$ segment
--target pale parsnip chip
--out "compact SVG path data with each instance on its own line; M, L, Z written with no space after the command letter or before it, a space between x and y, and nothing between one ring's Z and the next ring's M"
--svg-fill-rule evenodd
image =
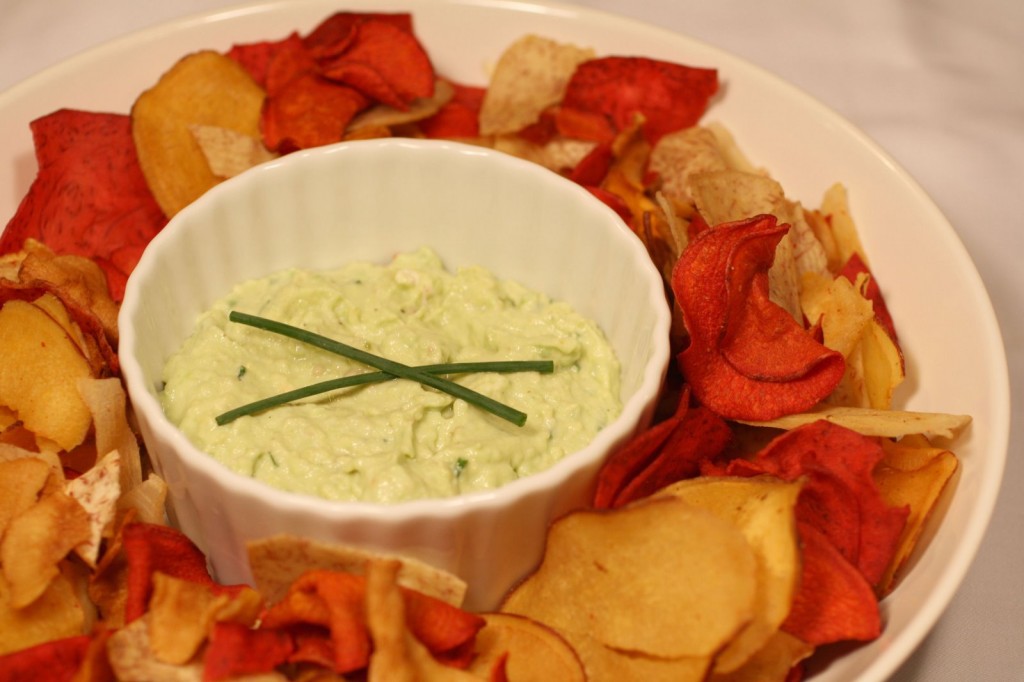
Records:
M899 438L913 434L920 434L929 437L952 438L972 421L969 415L877 409L837 406L820 406L812 411L786 416L770 421L755 421L737 420L748 425L788 430L823 419L848 428L864 435L891 438Z

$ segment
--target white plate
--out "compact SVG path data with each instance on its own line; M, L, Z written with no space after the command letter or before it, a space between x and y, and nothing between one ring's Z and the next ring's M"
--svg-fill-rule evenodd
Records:
M0 225L5 225L36 174L28 122L61 106L127 113L133 99L184 53L201 48L225 49L236 42L281 38L293 30L305 31L337 9L412 11L416 29L440 73L468 83L485 84L487 70L507 44L527 32L594 47L601 54L635 54L718 68L724 88L706 119L724 121L753 161L769 169L793 198L815 207L827 187L838 180L848 188L854 214L875 273L885 293L907 354L909 378L897 397L902 406L913 409L972 414L975 422L955 446L962 465L955 493L925 551L915 559L913 571L883 604L887 629L876 642L852 649L812 676L816 681L880 680L890 675L921 641L949 603L975 555L993 510L1007 450L1009 430L1009 389L1005 354L994 313L977 271L948 221L906 172L856 128L812 98L770 74L730 54L688 38L630 20L577 7L496 0L281 0L203 15L126 36L38 75L0 95Z

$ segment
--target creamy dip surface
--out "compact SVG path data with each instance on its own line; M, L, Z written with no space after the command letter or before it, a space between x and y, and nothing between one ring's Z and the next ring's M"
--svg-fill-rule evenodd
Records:
M200 317L192 336L165 365L161 398L165 413L198 447L236 471L285 490L332 499L390 503L414 499L444 497L493 488L540 471L588 444L599 430L620 414L620 366L600 328L567 305L475 266L449 272L431 249L398 254L390 264L353 263L331 272L291 270L242 284ZM317 382L374 369L312 346L227 320L232 309L288 323L408 365L497 360L553 360L555 372L453 374L450 379L526 413L528 421L521 427L434 389L403 379L341 390L277 407L218 426L214 417L240 405Z

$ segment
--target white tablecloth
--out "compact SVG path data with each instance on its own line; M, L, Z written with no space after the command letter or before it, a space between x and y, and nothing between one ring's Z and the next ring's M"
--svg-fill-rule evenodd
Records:
M742 56L782 76L840 112L886 148L927 190L956 228L982 274L999 316L1009 357L1013 392L1018 396L1024 388L1024 322L1019 297L1024 290L1024 90L1024 3L1019 0L860 0L842 3L819 0L717 0L581 0L578 4L632 17L692 36ZM1020 457L1022 411L1016 406L1005 480L992 525L966 581L938 625L893 679L935 682L1024 680L1024 462ZM234 4L237 0L0 0L0 91L83 50L126 33L171 19Z

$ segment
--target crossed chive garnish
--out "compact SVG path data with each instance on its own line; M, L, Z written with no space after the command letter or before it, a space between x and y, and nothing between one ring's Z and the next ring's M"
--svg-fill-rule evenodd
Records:
M398 378L410 380L446 393L522 427L528 418L525 413L480 393L444 378L449 375L479 372L516 372L533 371L548 373L553 371L553 362L548 360L496 361L453 363L413 366L402 364L307 330L274 320L236 311L230 311L229 320L290 338L351 359L378 370L319 382L249 403L220 414L215 418L218 425L225 425L243 416L249 415L304 398L348 387L383 382Z

